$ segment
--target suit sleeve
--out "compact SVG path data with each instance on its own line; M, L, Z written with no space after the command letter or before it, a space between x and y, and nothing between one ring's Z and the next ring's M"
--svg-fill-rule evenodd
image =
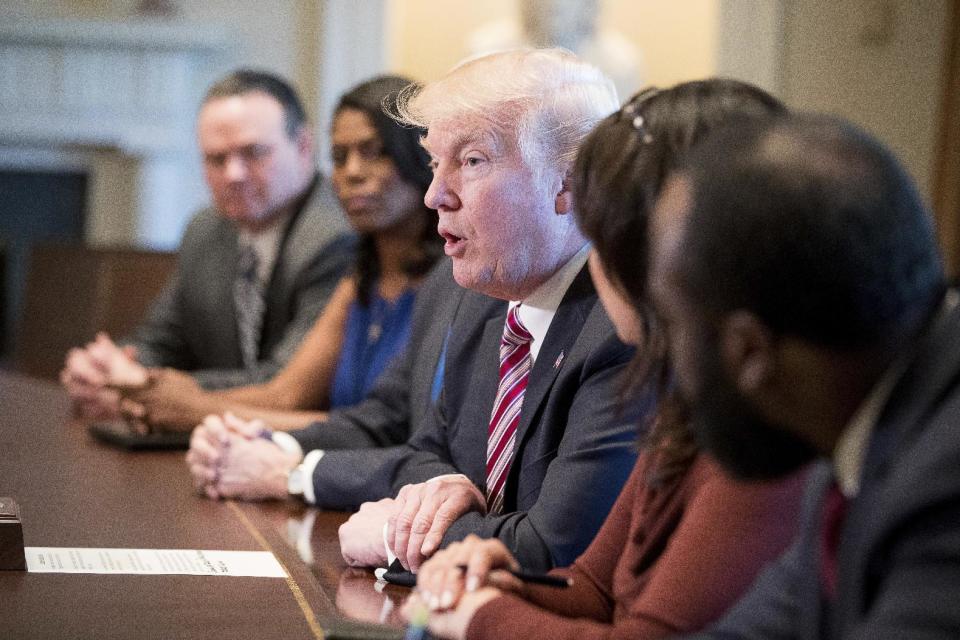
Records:
M313 480L317 506L334 509L351 509L366 501L378 500L390 494L391 469L407 454L408 448L403 445L409 435L410 425L409 379L414 352L411 344L379 377L367 397L358 405L331 412L326 421L314 423L303 429L290 432L304 450L322 449L326 452L314 470Z
M329 508L351 509L364 502L380 499L391 494L391 483L396 465L412 451L405 444L414 425L422 424L421 417L431 409L416 404L429 402L449 322L449 314L456 302L460 290L452 287L449 263L438 265L419 290L412 320L412 337L404 351L381 374L364 400L358 404L330 412L328 419L291 433L304 450L321 449L327 452L315 468L313 480L318 505Z
M138 361L149 367L164 366L185 370L192 370L196 365L188 344L184 338L184 315L180 302L180 267L179 262L164 288L151 306L145 319L135 330L127 342L136 348Z
M960 521L960 503L955 494L950 501L931 507L927 513L920 514L908 525L910 531L901 536L891 554L889 571L879 582L879 592L868 613L845 637L855 640L897 640L903 638L917 638L945 640L955 638L960 634L960 607L958 603L958 586L960 582L960 531L957 526Z
M502 540L524 567L541 570L569 565L589 544L620 492L636 460L637 425L653 408L652 394L641 394L625 408L619 397L621 375L633 353L616 339L611 332L586 358L579 373L572 381L577 385L568 391L574 396L566 416L566 427L555 456L549 463L537 496L529 509L487 517L477 512L467 513L453 523L444 536L443 545L462 539L471 533L487 538L496 537ZM421 482L444 473L458 473L446 449L443 416L436 412L432 427L419 433L412 443L417 451L408 456L394 483L394 489L411 482ZM552 397L564 396L565 390L553 390ZM524 460L522 464L539 464L542 460ZM518 495L519 504L530 496Z
M844 637L856 640L891 640L903 638L944 639L960 637L960 599L958 589L960 582L960 451L956 435L960 410L960 399L955 395L951 402L945 402L938 408L939 418L932 426L926 428L918 443L901 454L900 467L911 472L896 474L898 479L883 488L884 504L882 510L886 521L875 525L885 527L887 534L870 555L877 572L869 578L873 596L858 623L848 630Z
M348 271L353 260L353 242L350 236L344 235L328 244L319 251L312 263L297 276L296 291L291 302L290 319L281 338L265 357L260 360L255 369L200 369L190 372L204 388L214 389L265 382L273 377L290 359L305 336L321 313L343 275Z
M321 449L326 452L314 470L313 479L316 505L332 509L352 509L367 501L374 501L393 495L393 483L397 468L417 452L407 442L417 409L411 406L410 385L413 362L419 359L417 351L422 345L412 343L381 375L368 395L360 404L330 413L328 420L312 424L302 430L291 432L304 450Z

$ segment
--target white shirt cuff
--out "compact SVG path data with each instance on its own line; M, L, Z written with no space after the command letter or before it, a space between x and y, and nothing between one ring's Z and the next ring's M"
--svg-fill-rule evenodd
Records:
M324 455L325 450L315 449L306 454L301 465L304 477L304 498L307 503L312 504L316 504L316 498L313 479L314 472L317 465Z
M436 476L427 480L426 482L433 482L448 478L452 478L459 477L469 480L464 474L441 474L443 475Z
M382 529L382 534L384 546L386 553L387 563L386 561L387 568L392 564L396 557L389 545L387 538L388 527L388 523L385 522Z
M288 433L283 431L273 431L270 435L270 440L280 448L280 449L289 454L296 455L298 458L303 459L303 449L296 439Z

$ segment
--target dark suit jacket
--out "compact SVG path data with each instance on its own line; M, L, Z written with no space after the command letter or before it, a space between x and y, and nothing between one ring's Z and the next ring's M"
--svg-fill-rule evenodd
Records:
M933 324L913 351L913 359L896 386L877 423L869 445L859 495L849 503L838 551L838 588L836 601L828 606L821 597L819 578L823 496L833 477L827 464L812 476L799 535L791 549L759 579L747 596L704 638L794 639L834 638L875 640L934 639L960 638L960 306Z
M289 219L266 293L266 305L260 347L260 362L255 370L245 370L238 336L233 292L238 256L238 231L234 224L211 209L200 211L187 226L179 251L177 267L165 289L154 303L144 323L134 332L131 343L136 346L139 360L149 366L167 366L191 372L204 387L215 388L264 381L273 376L291 356L322 310L339 280L352 265L353 239L327 184L318 176L302 207Z
M594 537L635 463L637 431L640 415L653 413L652 397L638 396L625 409L620 404L621 374L634 352L618 340L585 267L571 284L558 309L529 376L517 432L515 454L505 488L505 503L502 515L465 514L450 527L444 539L445 545L470 533L501 539L525 567L541 569L570 564ZM447 473L463 473L479 487L484 488L488 425L499 380L499 349L508 303L467 291L453 322L447 354L443 393L436 410L428 414L424 425L410 438L409 451L391 471L393 490Z
M389 469L406 453L405 443L413 427L421 425L432 404L434 376L451 321L465 290L455 284L450 259L443 259L426 278L418 291L411 326L411 337L405 349L378 378L373 388L360 404L330 412L326 421L312 424L304 429L290 432L304 450L321 449L326 452L316 468L313 476L317 504L327 508L350 509L366 501L381 499L391 493Z

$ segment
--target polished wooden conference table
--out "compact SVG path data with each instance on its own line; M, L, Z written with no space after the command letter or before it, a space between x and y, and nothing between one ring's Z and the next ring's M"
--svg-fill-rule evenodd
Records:
M259 503L208 500L194 493L181 452L129 452L94 441L83 426L71 420L66 395L53 383L0 372L0 496L12 496L20 505L26 547L86 547L272 551L288 573L288 578L217 577L177 575L115 575L0 572L0 638L262 638L403 637L398 613L407 589L377 583L370 571L347 568L339 555L337 529L347 514L309 509L294 501Z

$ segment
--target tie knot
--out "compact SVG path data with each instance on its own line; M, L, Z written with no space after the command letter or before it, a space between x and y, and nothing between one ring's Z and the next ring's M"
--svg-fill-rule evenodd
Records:
M508 314L504 329L503 342L517 346L528 343L532 340L532 336L523 323L519 315L519 309L520 305L515 305Z

